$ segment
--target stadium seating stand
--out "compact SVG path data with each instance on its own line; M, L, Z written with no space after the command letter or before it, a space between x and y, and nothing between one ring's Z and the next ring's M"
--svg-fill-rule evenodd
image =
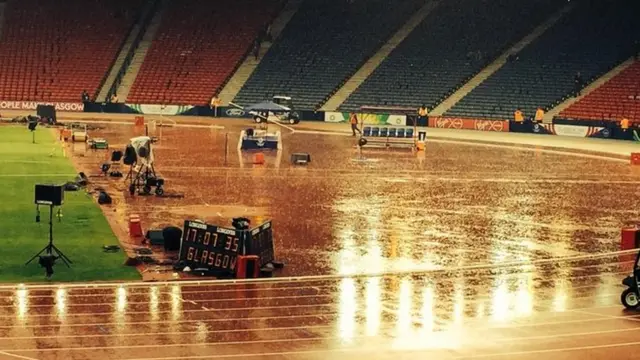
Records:
M491 62L511 44L521 39L563 3L552 0L513 1L507 0L483 1L473 0L456 0L443 2L392 52L374 72L340 107L344 110L356 110L360 105L411 106L417 108L422 105L433 108Z
M520 108L527 118L533 116L537 107L552 108L574 93L574 80L577 73L581 74L583 84L587 85L630 57L633 50L633 43L640 27L636 14L640 13L640 2L633 0L622 0L613 2L606 0L584 0L571 12L567 14L535 41L524 49L511 61L474 89L444 115L466 117L511 119L516 108Z
M608 120L619 121L625 117L632 120L640 122L640 62L636 61L632 65L580 100L560 113L559 117L564 119L587 120Z
M275 95L291 96L298 109L315 110L325 101L397 31L412 14L424 4L426 0L337 0L333 1L317 0L306 0L295 14L233 101L240 104L247 104L268 99Z
M5 11L5 22L0 40L0 99L12 101L63 102L81 102L81 94L84 89L94 96L104 80L137 16L143 0L66 0L62 2L39 0L8 1Z
M145 104L202 105L209 103L210 98L221 90L225 83L252 48L257 37L275 17L282 4L280 0L232 0L222 1L200 0L181 0L170 2L156 36L147 54L129 94L127 102Z

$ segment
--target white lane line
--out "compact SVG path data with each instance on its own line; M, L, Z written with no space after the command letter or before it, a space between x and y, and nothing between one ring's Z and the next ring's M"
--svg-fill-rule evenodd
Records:
M193 323L194 320L162 320L154 321L148 320L146 321L140 321L122 322L118 321L112 322L90 323L84 323L62 324L58 323L46 324L18 325L19 328L49 328L53 327L57 328L70 327L94 327L116 325L120 326L166 324L174 324ZM278 320L302 319L317 318L334 317L338 315L338 312L319 312L319 313L295 315L277 316L270 316L235 318L198 319L197 321L205 323L214 323L238 321L255 321ZM16 326L10 326L0 325L0 329L12 329Z
M594 318L553 321L534 321L527 323L515 323L503 325L499 324L486 326L467 326L477 324L477 322L468 322L464 323L464 329L471 331L494 330L524 328L548 326L560 326L570 324L578 324L610 321L619 319L612 317L599 316ZM65 324L48 324L20 325L19 328L43 328L52 327L61 328L65 327L69 328L80 327L106 327L114 325L130 326L135 325L176 324L189 324L195 320L168 320L150 321L123 322L87 323ZM268 320L281 320L319 318L328 320L339 315L339 312L320 312L320 313L296 315L241 318L199 319L197 320L204 323L213 323L243 321L249 322L254 321L262 322ZM619 306L605 306L601 307L594 307L570 309L563 313L575 311L604 308L619 308ZM391 314L397 314L397 311L384 306L382 310L386 311ZM629 318L637 319L640 314L622 318L626 320ZM0 326L0 329L13 329L15 326ZM240 329L234 331L253 331L256 329ZM548 315L553 315L553 312L542 313ZM0 338L1 339L11 339L11 337ZM145 335L144 331L139 334ZM229 330L220 330L224 332Z
M124 286L129 287L143 287L167 285L179 285L183 286L196 285L265 284L283 282L306 282L381 277L443 273L452 273L476 270L498 269L559 263L574 262L585 260L594 260L604 258L609 258L614 256L636 254L638 249L627 250L595 254L589 254L524 261L476 264L461 266L421 269L401 270L354 274L311 275L307 276L273 278L212 280L176 280L153 282L117 282L95 283L79 283L63 284L66 289L81 288L96 288ZM40 284L34 285L16 284L0 286L0 290L33 289L43 289L58 288L62 284Z
M21 356L23 355L12 354L8 352L2 351L0 351L0 355L4 355L13 358L25 360L38 360L36 359L31 357Z
M190 291L185 289L191 286L182 287L181 294L204 294L235 293L239 291L258 292L316 289L318 292L322 288L327 289L336 288L338 283L333 283L329 285L290 286L272 287L261 287L242 289L237 288L206 290L202 289ZM516 272L518 273L500 274L481 274L465 277L467 280L500 278L506 280L516 279L531 272ZM96 296L107 297L116 297L116 293L106 293L102 292L90 293L79 293L71 292L67 294L68 298L94 297ZM633 260L627 261L618 261L578 267L572 267L572 269L580 269L597 268L611 266L619 266L625 263L633 264ZM151 283L144 286L125 286L130 290L142 290L139 292L131 292L127 297L134 297L139 296L148 297L148 292L141 292L155 285ZM563 278L563 282L569 282L601 277L603 274L592 274L588 275L580 275L570 276ZM37 299L52 298L56 296L55 292L45 295L29 295L29 299ZM101 291L106 290L112 291L116 288L77 288L76 291L93 290ZM0 290L0 294L4 293L8 297L13 296L16 289L8 290ZM620 271L618 272L607 272L608 275L628 275L629 271ZM447 278L442 279L437 279L438 283L448 283L454 280ZM571 286L572 289L595 287L601 285L593 285L591 286ZM158 287L179 286L179 283L159 285ZM240 283L226 286L242 286ZM66 285L60 285L60 288L65 288ZM135 304L135 302L129 302L129 304ZM39 291L50 290L48 289L43 289ZM1 308L7 305L0 305ZM483 285L477 285L478 288ZM269 285L267 284L258 284L261 285Z
M264 339L260 340L238 341L206 342L199 342L172 344L123 345L107 346L88 346L30 349L0 350L1 351L9 351L21 353L39 352L84 351L106 350L129 349L170 348L195 347L211 347L237 345L267 344L288 343L297 343L334 340L340 340L340 337L332 336L328 337L316 336L315 337L303 338ZM640 346L640 341L633 342L599 345L572 347L567 347L539 350L519 351L499 353L489 353L453 357L457 359L486 358L495 357L516 356L574 351L591 350L633 346ZM356 339L371 338L367 335L352 336ZM242 355L247 356L247 354Z
M360 354L376 354L376 355L392 353L398 358L402 358L402 354L407 353L408 352L395 350L387 348L378 348L368 347L366 348L347 348L337 349L315 350L288 351L278 352L243 353L223 355L200 355L173 357L138 358L123 359L126 360L186 360L191 359L195 360L200 359L229 359L234 358L257 357L261 358L270 357L288 358L290 356L310 355L329 354L341 353ZM331 358L328 356L324 356L324 358ZM442 359L440 356L436 358Z
M37 339L53 339L76 338L102 338L137 337L155 336L176 335L185 335L201 333L203 332L199 330L192 331L181 331L159 332L138 332L114 334L105 333L103 334L80 334L60 335L50 336L52 335L32 336L4 337L0 337L0 341L4 340L7 341L28 340ZM320 329L333 328L333 325L310 325L308 326L299 326L277 327L226 329L220 330L207 330L206 333L209 334L224 333L222 334L233 333L256 332L284 331L289 330Z
M249 311L254 310L284 310L291 309L312 308L335 307L340 305L336 302L331 303L315 304L297 304L287 305L265 306L255 306L226 308L215 308L215 312ZM112 316L116 311L111 311L109 312L99 312L71 313L64 316L68 318L104 316ZM126 315L150 315L152 312L148 310L146 311L127 311ZM205 311L209 311L209 309L205 310L201 309L195 309L181 310L181 313L197 313ZM34 318L51 317L51 314L31 314L27 317ZM175 313L175 310L165 310L161 311L156 311L152 314L166 314ZM1 315L0 319L12 319L16 317L16 315ZM0 328L4 328L1 325Z
M49 352L72 351L103 350L130 349L168 348L199 347L240 345L263 344L285 343L298 342L307 342L333 340L339 340L341 337L330 337L314 336L316 337L302 338L263 339L259 340L237 341L205 342L177 343L175 344L155 344L133 345L96 346L61 347L53 348L27 349L29 348L17 349L0 349L0 351L23 352ZM361 336L354 336L354 338L364 338L369 336L363 335Z
M546 354L562 352L567 352L591 350L615 348L619 347L640 346L640 341L638 342L632 342L611 344L587 346L571 347L537 350L522 351L499 353L495 353L479 354L455 357L454 359L468 359L481 358L504 357L514 357L539 354Z
M253 300L263 301L266 300L286 300L324 298L334 298L336 294L318 295L284 296L285 297L256 297L243 299L239 298L210 299L206 300L188 301L178 297L177 300L190 303L197 306L199 302L203 303L230 302ZM228 307L213 309L219 312L242 311L253 309L256 310L270 310L294 308L304 308L325 307L338 306L338 301L315 304L301 304L258 306ZM619 296L619 293L603 293L596 296L591 295L571 298L574 302L596 299L606 299ZM70 313L65 316L69 317L75 317L108 315L112 315L114 311L99 311L97 312L88 312ZM483 303L491 299L491 295L486 295L465 301L466 303L473 304ZM128 311L127 314L132 315L136 315L151 314L150 310L143 311ZM538 306L553 303L554 299L549 298L541 300L536 303ZM113 307L113 303L102 303L98 304L83 304L80 306L106 306ZM396 294L386 291L380 293L391 299L397 298ZM29 317L37 318L50 316L52 314L30 314ZM203 310L197 309L187 309L181 311L185 313L198 312ZM16 315L0 315L0 319L7 318L14 318ZM594 287L590 285L581 287L572 287L573 290ZM2 308L14 308L16 305L3 305ZM156 311L157 314L173 312L170 310L164 311ZM170 304L172 301L162 301L161 304ZM131 304L149 304L145 302L128 303ZM53 304L44 304L43 307L51 307ZM30 307L35 307L40 305L34 305Z
M570 310L571 312L583 314L593 316L603 317L603 318L619 320L625 320L637 322L640 322L640 318L639 320L640 315L636 315L620 316L604 314L577 309L574 310Z

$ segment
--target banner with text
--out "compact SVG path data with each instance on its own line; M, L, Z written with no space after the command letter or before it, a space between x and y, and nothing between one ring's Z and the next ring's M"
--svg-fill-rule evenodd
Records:
M149 104L126 104L131 108L138 113L148 115L165 115L169 116L174 115L181 115L186 113L194 107L190 105L171 105Z
M560 136L581 137L588 137L609 138L612 136L610 129L602 127L586 126L565 125L553 124L533 124L533 133L556 135Z
M429 117L429 127L449 129L459 129L498 132L509 132L509 121L501 120L478 119L447 117Z
M57 111L80 112L84 111L84 103L67 103L45 102L16 101L0 101L0 110L36 110L38 105L53 105Z
M406 115L373 114L361 113L356 113L358 117L359 123L362 123L366 125L384 125L407 126L407 119ZM325 112L324 116L325 122L340 123L344 123L349 122L349 112Z

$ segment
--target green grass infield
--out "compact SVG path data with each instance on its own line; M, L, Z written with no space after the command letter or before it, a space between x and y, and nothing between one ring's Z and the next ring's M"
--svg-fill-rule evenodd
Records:
M36 210L34 190L35 184L60 184L74 180L76 172L70 159L63 156L61 145L56 142L53 130L37 127L34 138L26 126L0 126L0 283L22 283L45 282L45 272L36 259L25 267L26 262L48 244L49 234L49 206L40 206L40 223L36 222ZM117 253L104 253L102 245L118 245L118 240L98 206L85 191L65 192L64 206L60 207L62 215L59 220L55 208L53 220L53 232L54 244L73 262L68 269L60 259L56 261L53 277L49 281L59 282L88 281L140 280L140 273L133 267L124 266L125 255L122 251Z

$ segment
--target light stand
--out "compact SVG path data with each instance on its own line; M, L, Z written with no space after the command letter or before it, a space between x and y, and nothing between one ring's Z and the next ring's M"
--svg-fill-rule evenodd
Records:
M358 141L358 152L359 158L357 159L361 161L365 160L365 159L362 152L363 148L367 143L367 139L361 136Z
M28 121L28 128L31 132L32 134L32 143L35 144L35 131L38 124L38 122L37 121L33 121L29 116Z
M28 266L31 262L37 258L40 258L39 262L42 266L46 268L48 278L53 274L53 264L57 258L62 260L68 268L72 262L65 254L54 245L53 240L53 215L54 205L49 205L50 209L49 218L49 244L46 246L39 252L30 259L30 260L24 264ZM39 220L39 214L38 212L37 220Z

